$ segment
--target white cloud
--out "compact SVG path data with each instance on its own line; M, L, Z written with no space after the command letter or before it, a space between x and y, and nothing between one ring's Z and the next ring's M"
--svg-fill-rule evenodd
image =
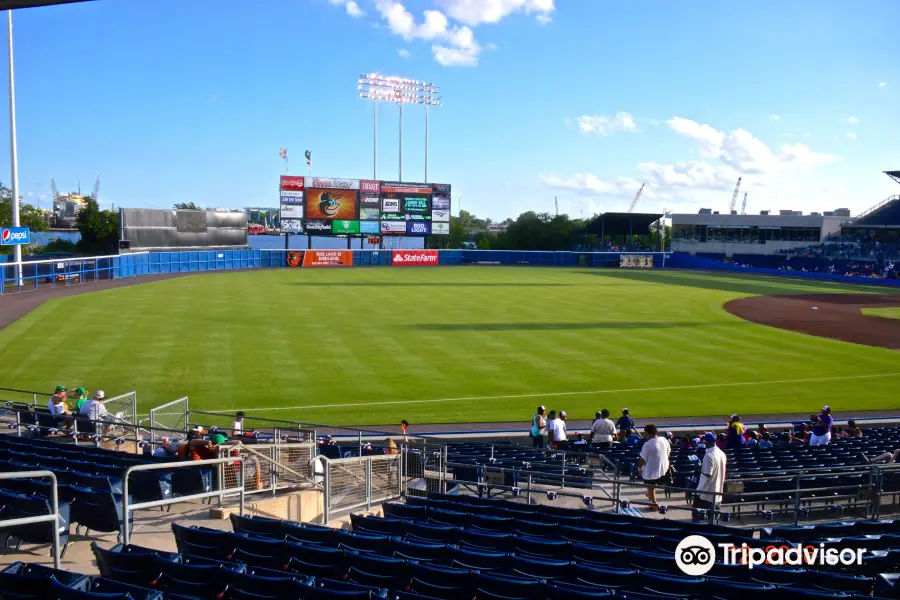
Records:
M846 120L849 124L854 125L859 123L859 119L855 116L851 116L846 119Z
M410 51L402 48L398 50L398 55L402 58L409 58L412 56Z
M551 23L553 18L548 15L544 14L540 14L538 15L537 15L536 19L540 24L545 25Z
M409 41L418 40L433 41L432 52L436 61L445 66L476 66L482 48L477 42L471 29L466 26L451 26L448 19L442 12L435 10L426 10L422 13L424 18L422 24L417 24L413 15L397 0L376 0L376 8L391 31Z
M452 18L466 25L475 26L485 23L496 23L508 16L515 13L535 14L539 22L546 23L542 18L548 18L555 9L554 0L436 0L437 4Z
M619 131L632 131L636 130L636 124L632 115L627 112L619 112L614 116L593 115L581 116L577 118L579 129L582 134L589 134L594 133L606 136Z
M887 86L887 83L885 82L879 82L878 86L879 88L883 88Z
M770 120L774 121L778 121L782 118L780 116L776 114L773 114L769 116Z
M613 181L604 181L589 173L577 173L564 178L551 174L542 174L538 177L543 183L553 188L574 191L588 195L600 196L605 195L618 196L631 190L634 194L640 186L639 182L631 178L621 177Z
M347 14L351 17L355 18L359 18L365 15L365 13L360 7L358 3L354 0L329 0L329 4L336 6L344 6Z
M846 132L846 137L849 139L857 139L857 134L852 132L848 132L847 134Z

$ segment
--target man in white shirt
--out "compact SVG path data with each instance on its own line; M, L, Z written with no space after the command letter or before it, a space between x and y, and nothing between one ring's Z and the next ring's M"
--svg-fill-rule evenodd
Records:
M238 411L235 416L232 426L231 437L240 437L243 433L243 421L246 414L242 411Z
M567 415L565 411L559 411L559 418L552 422L553 426L551 433L553 441L553 447L560 450L566 450L568 446L566 419Z
M706 448L701 467L701 473L693 506L700 509L705 509L709 511L708 516L710 522L712 522L721 502L726 475L727 458L724 452L715 445L716 437L714 433L706 433L704 437Z
M74 421L68 408L66 403L67 397L67 391L65 387L61 385L56 387L55 393L50 398L48 402L48 412L55 417L58 423L62 425L64 429L70 429L73 425Z
M651 503L650 510L658 510L655 485L664 484L664 480L669 470L669 458L671 451L671 446L665 438L657 437L657 429L655 425L649 423L644 429L646 440L642 447L638 464L644 483L648 485L647 495Z
M594 415L596 417L591 429L591 440L593 445L605 448L611 447L614 438L616 434L616 428L615 424L609 417L610 413L608 409L604 409Z

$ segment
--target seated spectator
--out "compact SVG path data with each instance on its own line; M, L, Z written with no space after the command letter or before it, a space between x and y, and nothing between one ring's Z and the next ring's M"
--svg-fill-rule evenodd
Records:
M747 446L752 448L758 446L759 442L757 432L752 430L749 430L746 435L747 435Z
M576 439L573 443L572 445L585 446L587 445L587 441L584 439L583 434L579 432L579 433L576 434Z
M215 434L210 441L202 439L198 430L191 430L188 434L187 440L178 451L179 457L185 460L197 461L202 460L213 459L218 457L218 443L224 443L225 437L220 434Z
M67 397L67 391L65 387L60 385L56 387L56 390L48 401L48 410L51 415L55 416L58 424L62 425L64 429L71 429L74 422L73 418L66 403Z
M397 445L392 438L386 438L385 443L386 444L385 453L389 455L394 455L399 454L399 449Z
M689 434L682 435L679 445L679 449L690 449L694 448L693 441Z
M793 437L790 432L785 431L780 434L774 443L774 446L781 448L789 447L793 445Z
M88 393L84 387L76 387L73 391L76 397L74 405L74 414L81 414L83 405L88 401Z
M728 445L727 437L725 433L718 433L716 439L715 446L721 449L727 449ZM706 447L710 447L708 441L705 445Z
M773 443L771 440L771 434L768 432L763 432L758 444L758 449L769 449L773 448Z
M634 447L640 445L641 441L641 436L636 432L634 432L628 436L626 440L626 447Z
M886 452L880 455L870 458L863 454L860 455L861 459L866 463L873 464L881 463L892 464L898 460L900 460L900 449L893 452Z
M801 424L793 435L791 435L791 444L796 446L801 445L809 445L810 439L810 433L806 424Z
M857 426L856 420L849 420L847 425L846 432L848 437L862 437L863 433L861 429Z

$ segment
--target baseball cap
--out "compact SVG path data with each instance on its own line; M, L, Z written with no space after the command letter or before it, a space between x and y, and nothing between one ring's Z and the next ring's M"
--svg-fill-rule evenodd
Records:
M86 395L87 393L86 389L83 387L77 387L73 390L76 395Z
M629 411L629 409L627 408L622 408L621 411L623 414L627 414Z
M98 400L102 400L106 398L105 393L103 390L97 390L93 395L93 399Z
M228 440L227 439L224 435L220 434L213 434L215 435L211 436L210 440L213 444L218 445L226 442Z
M542 411L546 411L546 407L542 405L540 407L539 405L539 410Z
M729 420L734 420L740 415L736 414L732 414L729 416Z
M665 435L667 436L665 437L673 437L673 432L669 431L667 431Z
M703 440L709 442L715 442L716 440L716 436L713 432L708 432L703 435Z
M562 418L563 417L567 416L567 413L563 410L561 410L559 414Z
M58 393L60 392L67 391L67 389L65 386L61 385L57 385L54 393Z
M831 409L829 405L828 407L827 405L821 408L823 409L820 409L824 412L830 412Z

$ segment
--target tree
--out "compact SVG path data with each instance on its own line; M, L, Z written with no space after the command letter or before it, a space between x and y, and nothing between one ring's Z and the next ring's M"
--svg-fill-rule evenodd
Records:
M32 231L46 231L48 227L41 210L27 203L20 202L19 212L20 214L20 226L29 228ZM9 188L0 183L0 227L10 227L13 225L12 214L12 194ZM0 249L0 254L8 254L13 252L13 246L6 246Z
M191 201L192 202L179 202L174 204L173 208L177 210L204 210L199 206L195 202Z
M100 211L97 201L89 197L76 215L76 226L81 235L81 239L77 244L77 249L84 254L103 255L115 254L118 250L119 230L119 213L111 210Z

